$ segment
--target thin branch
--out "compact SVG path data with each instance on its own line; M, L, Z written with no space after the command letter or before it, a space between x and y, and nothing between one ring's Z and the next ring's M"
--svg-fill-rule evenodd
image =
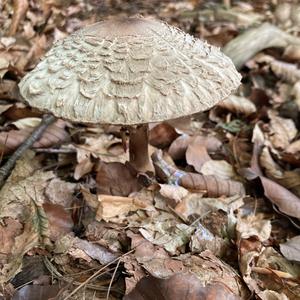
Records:
M116 266L111 279L109 285L107 293L106 300L109 300L109 297L112 285L117 271L120 264L121 260L118 260L118 262Z
M4 184L7 177L9 176L13 169L17 161L35 142L40 139L40 138L49 125L50 125L57 119L52 115L44 115L44 116L40 124L32 133L17 149L11 156L8 160L0 169L0 189L2 188Z

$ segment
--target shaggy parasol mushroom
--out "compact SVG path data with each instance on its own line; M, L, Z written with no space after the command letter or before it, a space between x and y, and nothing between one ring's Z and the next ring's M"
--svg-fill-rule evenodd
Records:
M52 113L57 117L77 122L88 123L126 125L129 129L130 137L129 148L131 164L140 172L149 169L150 164L148 152L148 123L172 119L206 110L228 96L240 83L240 76L230 59L223 54L219 49L191 36L178 29L160 21L138 17L104 21L86 27L57 42L33 71L27 74L19 84L21 94L31 106Z

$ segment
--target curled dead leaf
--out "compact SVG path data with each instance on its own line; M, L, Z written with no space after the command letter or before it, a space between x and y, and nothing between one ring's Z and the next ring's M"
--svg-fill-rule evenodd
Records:
M230 180L223 180L219 179L214 176L206 176L198 174L191 173L187 173L178 179L178 184L179 184L189 190L194 192L199 191L206 192L208 197L230 196L239 195L245 195L245 190L243 185L241 182Z
M170 145L179 135L173 127L167 123L160 123L152 128L149 132L149 142L152 146L160 148L164 148Z
M229 180L223 180L218 178L214 176L206 176L194 173L186 172L181 171L170 165L162 158L162 151L156 151L152 156L153 162L158 175L162 180L166 180L170 184L180 185L185 188L191 191L196 192L205 192L209 197L230 196L237 195L235 194L244 195L245 191L243 184L237 181Z

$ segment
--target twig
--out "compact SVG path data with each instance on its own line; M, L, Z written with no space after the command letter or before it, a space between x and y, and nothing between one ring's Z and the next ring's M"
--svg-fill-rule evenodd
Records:
M11 156L8 160L0 169L0 189L2 188L4 184L6 179L10 174L13 169L16 162L37 140L39 140L42 135L49 125L53 123L56 119L53 115L44 115L44 116L40 124L32 133L17 149Z
M61 148L58 149L54 148L34 148L33 150L38 153L42 153L59 154L63 154L76 153L76 149L71 149L65 148L67 149Z
M121 261L119 259L118 262L116 266L111 279L109 285L107 293L106 300L109 300L109 297L112 285L117 271Z
M120 260L122 258L135 251L135 248L127 252L113 260L109 263L105 265L96 272L91 276L88 278L83 282L75 289L66 297L62 300L66 300L69 299L75 294L83 287L93 279L99 275L105 268Z

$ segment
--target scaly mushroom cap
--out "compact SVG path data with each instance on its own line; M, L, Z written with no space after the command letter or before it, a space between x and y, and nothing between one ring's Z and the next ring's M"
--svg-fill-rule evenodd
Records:
M124 20L106 21L94 24L78 31L61 41L57 42L33 71L27 74L19 84L21 94L30 105L39 109L53 113L55 116L77 122L90 123L103 123L127 125L160 121L188 115L208 109L226 97L239 86L241 78L230 59L223 54L219 49L191 36L176 28L159 21L142 18L129 18Z

